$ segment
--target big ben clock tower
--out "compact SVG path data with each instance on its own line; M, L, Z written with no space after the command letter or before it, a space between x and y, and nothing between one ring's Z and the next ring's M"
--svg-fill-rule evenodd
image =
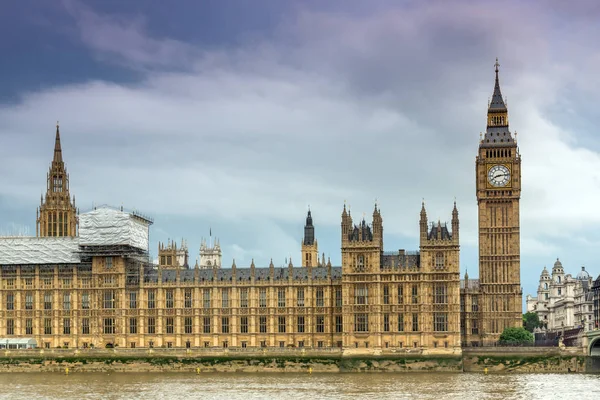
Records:
M499 65L496 59L495 70L495 85L492 99L488 107L486 132L480 141L478 155L476 159L476 179L478 210L479 238L479 258L481 334L481 338L484 343L496 342L505 328L522 326L522 293L520 281L520 220L519 206L521 187L521 158L519 154L515 136L510 132L507 107L502 97L499 82Z

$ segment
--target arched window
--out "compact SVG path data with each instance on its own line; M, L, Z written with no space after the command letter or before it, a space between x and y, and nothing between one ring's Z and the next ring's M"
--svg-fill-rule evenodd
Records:
M547 290L548 288L548 283L544 283L544 289Z
M359 270L364 270L364 256L359 254L357 262L358 261L357 265Z

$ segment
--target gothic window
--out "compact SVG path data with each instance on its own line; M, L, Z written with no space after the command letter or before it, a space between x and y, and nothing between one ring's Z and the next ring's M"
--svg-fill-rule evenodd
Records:
M412 314L412 331L419 331L419 327L418 314Z
M319 333L324 333L324 316L321 315L316 317L316 332Z
M69 318L64 318L63 321L63 334L66 335L70 335L71 332L70 327L71 327L70 320Z
M248 317L241 317L240 320L240 333L248 333Z
M387 305L387 304L391 303L389 301L389 285L384 285L383 288L383 304Z
M105 290L104 293L104 297L103 308L106 309L111 309L115 308L115 294L113 290Z
M29 318L25 320L25 328L26 326L25 333L27 335L32 335L33 333L33 319Z
M193 332L193 324L192 326L193 321L191 317L185 317L184 324L185 333L188 334L192 334Z
M104 334L114 334L115 332L115 319L113 318L104 318L104 325L103 323L104 330Z
M282 316L279 316L278 319L278 332L281 333L285 333L286 331L286 317Z
M355 286L355 304L360 305L364 305L368 304L368 288L367 286L363 284L364 285L359 285Z
M316 306L319 307L323 307L324 305L324 291L322 287L318 287L316 291Z
M439 332L444 332L448 331L448 328L447 313L434 313L434 331Z
M342 292L341 288L336 288L335 295L336 307L342 307Z
M286 305L286 297L285 288L279 288L278 291L278 307L285 307Z
M418 304L418 287L417 285L413 285L412 288L412 304Z
M548 283L544 283L544 289L547 290L548 288Z
M267 317L265 316L260 316L259 321L259 327L260 333L267 333ZM264 346L263 346L261 347L266 347Z
M297 306L300 307L304 307L304 288L298 288L297 291Z
M207 309L211 307L210 289L204 289L203 294L203 307Z
M89 292L83 292L82 295L82 309L89 309L90 307L90 301Z
M240 307L243 308L247 308L248 306L248 288L241 288L240 291Z
M390 330L390 318L389 314L384 314L383 319L383 331L385 332L389 332Z
M267 295L266 288L260 288L259 291L259 307L263 308L267 306Z
M343 329L343 318L341 315L337 315L335 318L336 324L336 333L342 333Z
M33 308L33 293L31 292L26 292L25 299L25 309L28 310L32 310Z
M87 335L91 334L90 333L90 329L89 318L83 318L82 321L82 334Z
M156 294L155 290L149 290L147 294L148 299L147 304L148 302L148 307L149 309L153 309L156 308L155 300L156 298Z
M359 255L357 261L357 268L359 271L363 271L365 266L365 260L363 255Z
M174 332L174 318L172 317L167 317L166 320L166 333L169 334L173 334Z
M434 304L445 304L448 302L447 299L447 289L446 284L436 284L434 288Z
M184 296L184 307L187 308L192 308L192 299L193 301L192 294L192 289L185 289Z
M14 295L13 293L9 293L6 297L6 304L7 310L14 310Z
M474 312L478 312L478 298L477 296L473 296L472 298L471 311Z
M166 291L166 308L173 308L174 306L174 293L172 289Z
M137 334L137 318L130 318L129 321L129 330L130 334Z
M403 296L403 287L399 285L397 289L397 292L398 304L402 304L404 303Z
M71 308L71 303L70 299L71 299L70 293L64 293L63 296L63 309L66 310L70 310Z
M399 314L398 317L398 330L399 332L403 332L404 330L404 316L403 314Z
M203 333L205 333L206 334L211 332L211 318L209 317L204 317L203 320Z
M222 317L222 331L220 332L225 333L229 333L229 317Z
M304 316L301 316L297 317L297 332L300 333L304 333L305 331L305 318Z
M229 306L229 289L227 288L223 288L222 291L222 308L228 308Z
M368 332L368 314L355 314L354 317L355 317L354 330L357 332Z
M438 269L443 269L444 267L444 254L441 252L437 252L435 256L435 268Z
M155 334L156 330L155 329L155 318L153 317L149 317L147 320L147 333L150 334Z

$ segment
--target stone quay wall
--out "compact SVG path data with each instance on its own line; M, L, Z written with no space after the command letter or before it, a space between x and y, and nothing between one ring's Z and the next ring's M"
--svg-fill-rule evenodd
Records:
M373 352L361 354L334 349L256 349L250 351L233 351L225 349L115 349L41 349L0 351L0 373L21 372L44 372L67 373L99 372L183 372L200 374L215 372L288 372L303 373L360 372L442 372L455 373L466 372L489 373L541 373L598 372L589 357L585 357L582 349L560 350L556 348L481 348L463 349L462 354L439 354L416 351Z

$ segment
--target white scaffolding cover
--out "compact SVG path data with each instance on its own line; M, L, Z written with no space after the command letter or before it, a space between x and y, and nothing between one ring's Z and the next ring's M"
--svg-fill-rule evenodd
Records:
M0 237L0 265L50 264L71 264L80 262L78 251L79 238L63 237Z
M79 215L79 244L82 246L103 246L126 245L148 251L148 225L132 215L128 213L110 208L99 208L90 212Z

